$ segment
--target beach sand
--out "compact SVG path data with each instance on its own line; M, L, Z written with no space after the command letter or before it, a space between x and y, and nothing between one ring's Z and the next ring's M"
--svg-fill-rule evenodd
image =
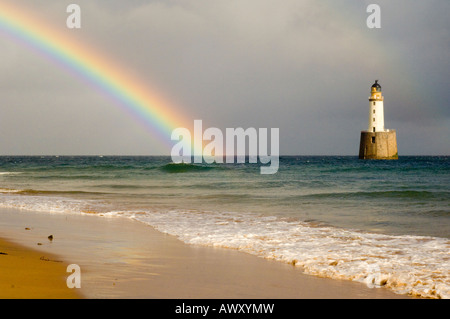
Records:
M408 298L393 293L383 288L370 288L360 283L322 278L306 275L297 267L261 258L234 250L228 249L187 245L172 236L163 234L142 223L121 217L103 217L95 215L61 214L50 214L12 209L1 209L0 214L0 237L7 241L0 241L0 251L9 255L0 255L0 297L5 298L132 298L191 299L197 298L228 299L279 299L321 299ZM81 270L81 288L67 288L66 279L71 273L66 272L67 264L78 264ZM48 239L49 234L53 236L53 241Z
M4 240L0 238L0 298L29 299L29 298L50 299L72 299L81 297L79 293L75 290L67 288L66 281L66 272L67 266L55 256L41 253Z

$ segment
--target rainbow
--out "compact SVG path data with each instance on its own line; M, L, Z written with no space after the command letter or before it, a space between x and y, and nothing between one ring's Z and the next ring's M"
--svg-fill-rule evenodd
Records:
M142 81L128 74L120 64L112 60L105 55L82 43L56 30L60 29L46 24L43 20L28 12L22 8L1 2L0 7L0 31L15 40L38 51L64 69L77 76L90 85L112 99L114 103L132 116L143 125L150 132L152 136L166 146L174 143L170 140L172 129L179 127L191 128L193 120L189 121L176 110L166 101L155 93L150 91Z

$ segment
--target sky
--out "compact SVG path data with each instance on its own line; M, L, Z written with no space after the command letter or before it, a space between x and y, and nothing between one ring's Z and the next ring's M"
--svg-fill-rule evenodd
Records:
M386 129L396 129L399 155L450 155L450 103L448 99L450 67L450 2L446 0L373 0L369 1L349 0L169 0L161 1L127 0L23 0L4 1L12 3L35 15L67 36L88 45L118 64L139 79L143 85L163 96L173 110L186 115L189 120L202 119L203 127L232 128L279 128L280 155L358 155L360 131L367 129L370 86L378 79L383 91ZM81 80L40 53L0 32L0 155L169 155L171 146L160 142L147 128L94 87ZM77 3L81 9L81 29L70 29L66 27L67 5ZM381 28L368 28L366 21L370 14L366 10L370 3L379 4Z

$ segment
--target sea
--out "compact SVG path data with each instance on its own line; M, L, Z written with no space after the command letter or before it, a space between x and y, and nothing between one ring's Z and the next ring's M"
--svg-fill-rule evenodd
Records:
M169 234L188 244L220 247L242 251L263 258L291 264L310 275L361 282L374 289L383 287L400 294L429 298L450 298L450 156L400 156L398 160L361 160L353 156L281 156L278 173L270 175L260 175L260 164L241 163L223 164L174 164L169 156L2 156L0 160L0 207L43 212L50 214L96 214L105 218L129 218L150 225L161 232Z

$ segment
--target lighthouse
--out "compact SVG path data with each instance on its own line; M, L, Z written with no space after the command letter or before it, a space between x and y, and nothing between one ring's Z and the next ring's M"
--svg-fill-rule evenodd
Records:
M377 79L371 88L371 95L369 99L370 104L369 113L368 131L377 132L385 132L384 125L384 107L383 103L384 97L382 96L381 87L378 83L378 80Z
M368 127L366 131L361 131L359 155L359 159L398 159L397 143L396 138L396 131L394 130L385 129L384 122L384 99L381 87L377 79L371 87L371 90L369 98L369 110Z

